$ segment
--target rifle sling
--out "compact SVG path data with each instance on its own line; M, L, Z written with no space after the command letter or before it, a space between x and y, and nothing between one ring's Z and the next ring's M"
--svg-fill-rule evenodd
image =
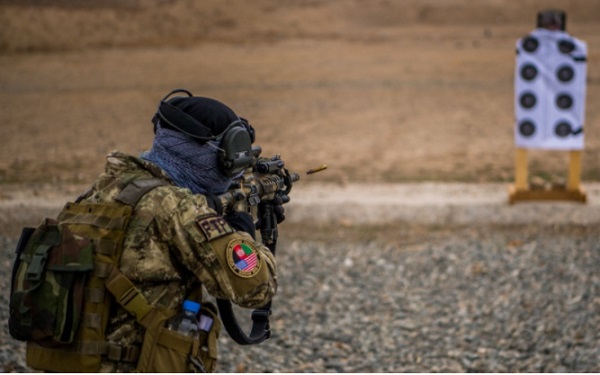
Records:
M252 315L253 324L249 336L242 330L237 321L230 300L218 299L216 300L221 320L226 330L232 339L237 343L241 345L251 345L258 344L271 337L269 318L271 314L271 301L264 306L253 311ZM275 256L276 244L276 240L270 244L266 245Z
M230 300L217 299L217 303L222 322L230 337L237 343L241 345L249 345L258 344L269 338L271 334L269 321L269 317L271 314L271 304L270 302L262 308L256 309L252 312L252 317L253 323L250 335L246 335L239 325L236 318Z
M230 301L223 299L216 299L217 304L220 317L223 324L230 337L237 343L241 345L251 345L258 344L269 338L271 334L270 328L269 317L271 314L271 301L261 308L253 310L252 315L253 324L249 336L244 332L239 325ZM223 214L223 207L218 197L211 195L206 195L208 205L214 210L221 215ZM275 256L276 240L269 244L265 244Z

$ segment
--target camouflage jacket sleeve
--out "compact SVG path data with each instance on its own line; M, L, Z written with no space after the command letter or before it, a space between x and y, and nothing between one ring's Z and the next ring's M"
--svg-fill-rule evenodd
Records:
M211 295L218 298L227 299L243 307L252 308L260 307L270 300L275 293L277 286L275 257L262 243L254 241L248 233L235 231L222 217L208 207L204 196L188 194L177 194L177 198L171 202L167 201L176 197L171 195L166 198L167 202L163 202L162 208L174 207L161 215L159 232L163 234L164 240L169 243L170 250L179 262L199 279Z

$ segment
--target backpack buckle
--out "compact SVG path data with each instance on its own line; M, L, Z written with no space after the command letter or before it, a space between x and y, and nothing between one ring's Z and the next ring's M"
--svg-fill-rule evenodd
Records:
M130 362L134 363L138 361L140 354L140 347L135 345L122 345L110 343L107 343L107 351L106 355L109 360L115 361Z
M27 269L26 276L27 281L41 281L42 273L45 267L46 262L48 258L48 251L51 246L45 245L40 245L36 251L33 255L31 262Z

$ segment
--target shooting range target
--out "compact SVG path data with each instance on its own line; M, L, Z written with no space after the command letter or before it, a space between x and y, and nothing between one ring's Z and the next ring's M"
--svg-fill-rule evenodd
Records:
M564 31L539 28L517 41L517 53L515 71L515 143L517 147L565 150L582 150L584 146L584 137L583 132L585 109L587 62L587 43L574 38Z

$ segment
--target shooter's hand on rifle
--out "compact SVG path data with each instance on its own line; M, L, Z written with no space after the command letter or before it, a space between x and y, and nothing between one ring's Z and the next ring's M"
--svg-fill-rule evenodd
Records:
M278 224L282 223L285 219L285 210L283 206L284 202L282 198L278 195L269 201L263 201L259 207L260 211L262 206L266 204L270 204L273 208L273 213L276 219L276 223ZM260 229L260 221L257 225L257 229ZM285 203L289 202L289 198L288 198Z

